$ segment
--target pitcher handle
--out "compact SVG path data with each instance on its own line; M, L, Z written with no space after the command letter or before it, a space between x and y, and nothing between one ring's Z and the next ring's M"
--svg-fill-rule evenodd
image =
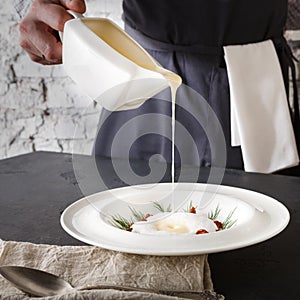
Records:
M72 15L75 19L79 18L80 19L85 17L81 14L76 12L75 12L71 10L67 10L68 13ZM59 31L59 36L61 41L63 41L63 32Z

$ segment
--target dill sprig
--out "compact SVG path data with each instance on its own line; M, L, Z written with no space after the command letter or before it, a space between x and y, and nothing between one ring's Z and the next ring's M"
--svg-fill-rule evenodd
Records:
M222 226L222 229L228 229L232 227L237 221L237 219L233 220L232 221L232 217L234 213L237 208L237 207L231 211L223 222L221 222ZM219 216L221 210L218 203L218 205L215 210L208 213L208 218L214 221L217 221L217 219Z
M192 201L190 201L186 208L187 209L183 209L184 212L189 213L191 209L193 206L193 205Z
M226 218L222 223L222 229L228 229L232 227L237 221L237 219L233 220L232 221L232 217L234 213L237 208L237 207L235 208L230 212Z
M221 210L219 206L219 204L218 204L214 211L209 212L208 214L208 218L214 221L218 218L219 215Z
M146 214L145 214L140 211L139 211L132 207L129 207L129 208L131 211L135 220L138 221L146 219Z
M154 201L153 204L154 207L161 212L170 212L172 211L171 206L171 204L169 204L166 208L161 205L158 201Z
M110 223L115 227L120 228L118 229L126 230L130 228L133 223L133 220L131 219L127 219L118 214L118 215L111 216L112 219Z

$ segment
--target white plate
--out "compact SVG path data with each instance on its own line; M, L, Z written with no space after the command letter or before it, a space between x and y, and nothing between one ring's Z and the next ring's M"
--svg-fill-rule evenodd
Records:
M130 253L153 255L193 255L220 252L239 248L259 243L276 235L287 226L290 217L287 208L276 200L263 194L243 189L226 186L218 186L206 184L182 183L176 183L175 196L176 205L182 204L184 199L187 203L192 201L195 206L202 206L201 199L206 198L206 207L202 208L203 212L209 212L213 210L219 205L221 209L219 219L224 220L230 211L236 208L233 218L238 220L232 228L207 234L197 235L192 234L160 235L139 234L118 229L112 226L109 221L110 216L118 214L127 217L131 215L130 206L146 213L154 213L153 205L150 201L160 200L164 204L172 202L171 191L172 186L169 182L159 184L124 187L97 193L79 200L68 207L61 216L61 224L65 231L75 238L86 243L108 249Z

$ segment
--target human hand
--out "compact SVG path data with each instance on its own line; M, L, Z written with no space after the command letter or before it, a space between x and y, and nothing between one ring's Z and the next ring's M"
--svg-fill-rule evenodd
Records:
M62 44L59 38L58 31L63 31L65 22L73 18L66 10L71 10L80 13L85 13L86 8L84 0L35 0L32 4L28 13L21 22L19 26L20 36L20 45L28 54L32 61L42 64L58 64L62 62Z

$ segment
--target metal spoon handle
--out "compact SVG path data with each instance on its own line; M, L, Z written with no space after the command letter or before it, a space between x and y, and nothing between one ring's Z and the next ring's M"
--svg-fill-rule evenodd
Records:
M87 285L88 286L84 286L76 288L75 289L79 291L89 290L106 289L110 289L124 291L132 291L149 293L156 294L181 297L188 299L204 299L200 296L200 292L180 291L170 291L160 290L145 288L134 287L119 285L97 285L93 286Z
M157 293L162 293L162 291L151 289L135 287L126 286L118 285L102 285L103 284L99 285L93 286L88 285L81 287L75 289L80 291L84 290L103 289L112 289L124 291L136 291L140 292Z

